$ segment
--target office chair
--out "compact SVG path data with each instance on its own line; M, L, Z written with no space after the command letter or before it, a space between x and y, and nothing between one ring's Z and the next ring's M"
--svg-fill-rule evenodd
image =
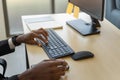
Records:
M119 18L120 14L120 0L106 0L106 18L118 28L120 29L120 16Z
M7 67L7 63L6 60L5 60L1 58L0 59L0 64L3 68L3 77L4 75Z

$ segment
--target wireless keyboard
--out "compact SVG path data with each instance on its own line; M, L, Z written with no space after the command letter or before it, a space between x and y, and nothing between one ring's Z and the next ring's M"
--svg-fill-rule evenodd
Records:
M48 40L48 45L47 45L41 41L42 40L37 39L38 42L42 44L42 47L47 54L50 59L56 59L62 57L68 56L74 54L74 52L65 42L64 40L63 42L63 39L57 35L57 34L54 30L50 29L47 29L48 35L49 33Z

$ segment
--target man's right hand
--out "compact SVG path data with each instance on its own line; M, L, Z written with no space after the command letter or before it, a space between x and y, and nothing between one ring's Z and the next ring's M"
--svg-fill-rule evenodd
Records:
M66 67L68 65L64 60L58 59L56 60L45 60L38 64L32 68L23 73L19 75L18 76L19 80L59 80L61 76L65 75Z

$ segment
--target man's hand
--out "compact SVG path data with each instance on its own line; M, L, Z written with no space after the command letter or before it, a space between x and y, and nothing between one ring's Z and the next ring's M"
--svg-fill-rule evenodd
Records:
M59 80L61 76L65 75L66 67L68 64L63 60L59 59L57 60L45 60L35 66L27 71L19 75L18 76L19 80Z
M31 31L30 33L24 34L17 37L16 40L18 43L25 43L33 45L41 45L39 44L35 41L35 38L37 38L41 40L45 43L49 42L48 41L48 34L46 30L45 32L45 30L41 28L41 29Z

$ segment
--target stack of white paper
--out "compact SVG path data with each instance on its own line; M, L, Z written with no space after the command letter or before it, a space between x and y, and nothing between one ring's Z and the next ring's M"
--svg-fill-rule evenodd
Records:
M27 26L27 28L28 26L30 30L33 30L41 28L48 29L49 28L56 29L64 27L60 24L58 24L60 23L56 21L50 16L44 16L46 17L32 18L26 19L25 22Z

